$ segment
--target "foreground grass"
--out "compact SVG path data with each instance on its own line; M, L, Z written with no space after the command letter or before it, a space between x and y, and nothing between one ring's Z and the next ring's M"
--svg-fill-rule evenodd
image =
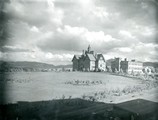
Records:
M106 117L107 116L103 114L109 109L112 109L113 105L111 104L100 103L82 100L82 99L66 99L62 100L53 100L49 101L31 102L19 102L16 104L1 105L0 108L0 114L1 120L5 119L6 120L20 120L51 120L55 119L62 120L86 120L91 120L94 116L95 114L95 119L98 120L105 119Z
M118 120L130 120L132 114L133 115L137 115L134 117L139 118L144 118L142 119L136 119L139 120L149 120L149 118L151 118L150 120L157 120L158 115L157 117L158 104L153 102L141 99L138 99L118 104L108 104L100 102L95 102L79 99L61 99L59 100L42 101L34 102L19 102L15 104L0 105L0 120L117 120L116 118L122 118Z

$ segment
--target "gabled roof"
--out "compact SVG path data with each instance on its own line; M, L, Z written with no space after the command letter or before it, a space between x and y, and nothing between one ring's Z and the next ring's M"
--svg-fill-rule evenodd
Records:
M93 54L87 54L87 57L90 59L88 60L95 61L96 60Z
M104 56L101 54L97 54L96 56L96 60L98 60L102 57L105 63L105 61Z
M75 55L76 59L79 59L81 56L82 55Z
M75 59L79 60L81 56L82 55L74 55L73 59L71 60L73 61Z

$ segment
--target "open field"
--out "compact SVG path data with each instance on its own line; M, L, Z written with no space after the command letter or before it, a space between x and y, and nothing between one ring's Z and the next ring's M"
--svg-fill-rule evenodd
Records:
M151 97L152 100L153 96L155 100L157 88L152 89L145 86L149 84L147 84L143 81L138 79L134 79L125 77L112 75L105 73L101 73L69 72L17 72L13 73L5 73L6 78L4 79L1 78L0 83L5 83L6 101L7 103L11 103L19 101L37 101L44 100L61 99L80 98L89 99L89 97L92 101L95 96L95 100L100 101L107 102L107 103L111 102L115 103L125 101L129 99L134 99L135 97L139 98L144 96L149 99L148 94L148 92ZM127 93L128 90L130 94ZM150 89L150 93L148 89ZM133 90L138 90L138 93L137 91ZM155 83L152 84L155 85Z

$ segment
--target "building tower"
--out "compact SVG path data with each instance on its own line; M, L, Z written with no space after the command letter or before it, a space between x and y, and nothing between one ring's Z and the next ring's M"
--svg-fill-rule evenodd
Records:
M90 44L88 47L88 53L90 53L91 49Z

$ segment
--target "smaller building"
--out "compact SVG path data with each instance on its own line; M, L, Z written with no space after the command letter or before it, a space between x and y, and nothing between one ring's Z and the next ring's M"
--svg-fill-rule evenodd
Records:
M111 62L111 68L112 72L119 72L120 70L120 68L121 58L116 58L112 61Z
M125 58L124 60L120 62L120 67L121 65L120 69L125 73L131 74L135 74L142 73L143 67L143 62L138 61L134 60L129 61Z

